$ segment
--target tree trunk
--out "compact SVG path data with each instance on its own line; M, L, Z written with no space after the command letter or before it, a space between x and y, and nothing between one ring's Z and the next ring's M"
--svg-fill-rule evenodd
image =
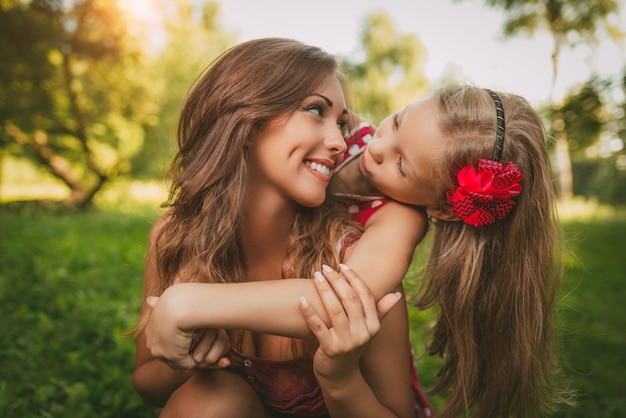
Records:
M558 167L559 189L559 195L562 200L570 200L573 196L573 180L572 165L569 152L568 142L563 130L562 130L556 134L556 143L555 154Z
M563 35L557 31L553 31L554 49L551 57L552 63L552 76L550 96L550 101L553 108L553 115L552 126L554 130L556 138L555 156L558 170L558 177L559 183L558 192L561 200L570 200L573 196L573 179L572 166L567 138L563 119L558 109L562 107L561 100L556 101L555 92L558 70L558 64L561 48L563 41Z
M40 130L36 131L32 139L19 128L10 122L5 125L5 132L17 143L23 146L30 151L41 164L55 177L61 180L70 189L70 194L61 202L63 206L73 207L88 208L91 204L94 194L93 192L87 193L81 180L75 176L68 161L62 157L56 154L48 142L48 135L44 132Z

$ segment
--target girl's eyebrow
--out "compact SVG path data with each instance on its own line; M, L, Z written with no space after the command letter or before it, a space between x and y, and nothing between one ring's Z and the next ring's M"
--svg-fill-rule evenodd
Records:
M397 112L397 116L396 121L398 129L400 127L402 118L406 108L406 106L399 111Z

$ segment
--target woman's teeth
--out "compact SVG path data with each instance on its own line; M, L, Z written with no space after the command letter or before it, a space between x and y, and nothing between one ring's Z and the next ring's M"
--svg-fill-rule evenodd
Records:
M324 175L329 176L331 170L327 166L313 162L311 162L307 161L306 163L305 161L305 165L318 172Z

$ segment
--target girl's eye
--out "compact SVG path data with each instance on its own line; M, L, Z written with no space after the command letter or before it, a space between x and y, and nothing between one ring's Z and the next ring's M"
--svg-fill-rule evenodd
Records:
M392 119L394 128L398 129L398 113L394 113Z
M406 177L406 175L403 168L402 161L402 157L400 156L398 156L397 162L396 164L398 173L403 177Z

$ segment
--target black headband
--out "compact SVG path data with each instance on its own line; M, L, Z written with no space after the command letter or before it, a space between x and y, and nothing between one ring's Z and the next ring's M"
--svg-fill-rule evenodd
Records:
M498 95L494 92L488 89L484 91L488 92L493 100L496 109L497 123L496 142L494 152L491 160L500 162L504 144L505 123L504 114L504 110L500 99Z

